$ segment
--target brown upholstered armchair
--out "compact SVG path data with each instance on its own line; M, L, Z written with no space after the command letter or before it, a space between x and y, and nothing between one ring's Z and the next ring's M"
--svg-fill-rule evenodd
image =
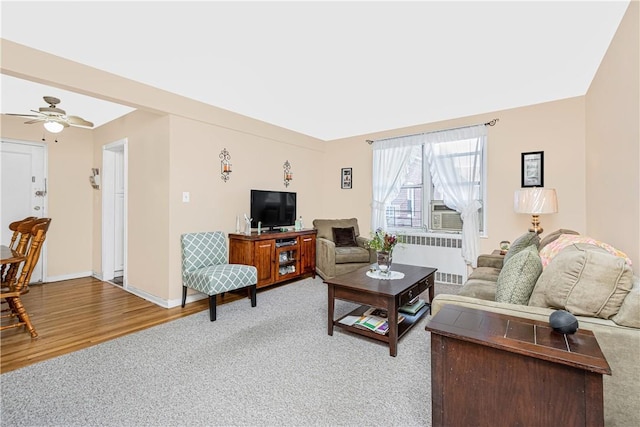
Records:
M348 219L315 219L312 224L317 231L316 248L316 272L324 279L328 279L376 262L376 256L375 251L366 248L367 238L360 236L358 224L356 218Z

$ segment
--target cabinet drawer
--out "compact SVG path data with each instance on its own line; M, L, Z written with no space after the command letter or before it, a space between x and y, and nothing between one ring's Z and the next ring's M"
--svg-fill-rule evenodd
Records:
M423 281L419 282L399 296L399 306L405 305L410 301L417 297L423 292L428 289L428 280L426 277Z

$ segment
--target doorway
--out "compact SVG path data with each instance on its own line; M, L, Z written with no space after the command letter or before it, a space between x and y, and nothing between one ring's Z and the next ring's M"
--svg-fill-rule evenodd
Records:
M127 140L123 139L107 145L103 146L103 160L101 177L102 197L102 280L127 288L127 203L128 151Z
M40 218L47 216L48 209L47 196L47 144L40 143L2 139L0 146L1 196L0 225L1 245L9 245L12 234L8 228L10 223L32 216ZM42 282L46 276L47 242L45 241L40 258L31 276L31 283L37 283Z

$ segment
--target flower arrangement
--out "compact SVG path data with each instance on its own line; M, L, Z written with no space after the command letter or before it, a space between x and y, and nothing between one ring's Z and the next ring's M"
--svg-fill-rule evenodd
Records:
M382 228L378 228L375 232L372 233L372 239L369 241L367 246L370 248L380 252L386 252L391 253L393 249L397 243L397 237L393 234L385 232Z

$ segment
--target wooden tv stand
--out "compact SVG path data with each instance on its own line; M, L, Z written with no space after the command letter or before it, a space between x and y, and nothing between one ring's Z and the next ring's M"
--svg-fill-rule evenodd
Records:
M263 287L301 277L310 275L315 278L316 254L316 238L317 232L314 228L299 231L269 232L258 235L255 231L250 235L229 233L229 263L252 265L256 267L258 276L257 288Z

